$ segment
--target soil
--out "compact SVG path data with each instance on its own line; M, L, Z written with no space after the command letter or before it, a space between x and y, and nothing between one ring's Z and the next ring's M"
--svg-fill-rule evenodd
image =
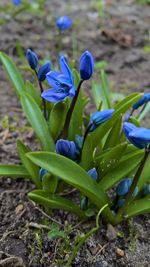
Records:
M0 26L0 49L10 55L19 66L20 62L16 47L16 41L19 41L24 51L30 47L34 48L41 59L50 57L52 61L56 64L58 52L57 39L57 33L54 22L57 16L68 14L75 22L74 31L74 44L75 48L72 53L72 41L73 31L69 31L64 34L62 48L63 52L67 54L70 59L74 55L77 62L80 55L86 49L92 52L96 61L104 60L108 62L108 66L106 70L109 76L110 84L114 91L124 93L131 91L148 91L150 86L150 78L149 74L150 66L150 54L144 52L144 46L149 44L148 35L150 19L150 5L138 5L137 2L132 0L106 1L105 17L99 18L94 2L89 0L83 1L66 1L52 0L46 2L45 9L38 14L23 13L14 19L9 20L4 24ZM67 261L69 253L73 247L73 241L75 237L88 230L95 225L95 221L91 219L86 223L79 223L78 219L67 213L60 211L56 211L48 217L40 207L36 205L28 199L27 194L35 187L31 182L20 179L15 180L2 177L0 180L0 267L9 266L9 267L24 266L38 267L59 266L64 266ZM121 267L125 266L130 267L148 267L150 260L149 250L150 246L150 233L149 228L150 220L148 215L144 216L140 216L129 222L127 222L114 228L101 224L99 231L88 239L75 258L72 266L112 267L115 266ZM7 115L9 120L9 129L5 129L0 125L0 163L19 163L15 142L17 138L20 138L34 150L37 146L33 132L27 123L24 115L21 110L19 102L4 72L1 67L0 92L0 121ZM55 220L61 224L61 229L69 230L69 225L74 226L74 230L72 230L66 240L58 238L53 240L49 239L47 234ZM7 1L2 0L1 6L7 4ZM23 72L25 76L29 76L28 73Z

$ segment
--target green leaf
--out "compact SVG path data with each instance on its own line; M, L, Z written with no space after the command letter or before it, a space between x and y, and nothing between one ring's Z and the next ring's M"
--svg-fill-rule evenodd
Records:
M37 136L40 141L43 150L48 151L53 151L54 149L54 143L49 131L48 126L46 122L40 109L34 100L29 94L25 93L24 92L21 96L21 103L24 111L29 122L35 131L35 132Z
M126 159L122 159L118 165L112 170L105 175L99 183L98 186L99 190L101 188L103 188L103 190L107 190L109 189L123 178L127 177L129 173L135 169L138 165L140 161L141 160L143 155L143 151L141 150L134 152L129 154L129 155Z
M29 94L35 101L40 108L42 105L42 99L40 95L34 85L28 81L26 81L25 86L25 92Z
M31 177L35 184L38 188L41 188L41 183L39 179L39 167L33 163L30 159L26 157L26 153L32 151L27 147L19 140L17 140L17 147L18 153L22 162L22 163L31 176Z
M15 90L17 95L20 96L21 93L25 90L24 86L24 82L22 77L21 74L16 66L10 57L7 56L4 52L0 52L0 59L6 71L13 86Z
M110 93L111 93L110 88L110 87L109 83L108 78L104 70L101 70L101 76L102 90L104 93L105 98L107 103L107 107L110 108L111 108Z
M30 174L28 172L24 167L24 166L19 165L7 164L0 164L0 176L5 176L17 178L30 178Z
M137 117L137 118L140 122L147 114L150 110L150 102L148 102L142 112L141 111Z
M66 238L66 233L64 231L60 230L59 226L56 224L52 224L51 229L48 233L48 238L50 239L59 238L57 237L62 238Z
M142 214L142 215L146 213L150 213L150 195L144 198L132 201L132 203L127 207L126 212L127 216L126 217L128 218Z
M140 191L146 182L150 181L150 155L147 160L143 170L140 178L138 183L138 187L139 191Z
M120 144L111 149L110 149L103 154L95 158L96 166L98 166L99 177L101 178L107 174L107 173L111 173L112 170L118 166L119 162L121 159L126 150L127 144L128 143L124 143Z
M93 167L93 146L91 137L90 135L86 138L81 154L81 161L80 165L86 170L87 170L87 171Z
M93 81L92 84L92 92L93 96L96 106L97 110L99 110L99 107L102 101L102 105L103 109L107 109L108 108L108 104L106 99L105 94L103 90L100 86L96 81Z
M69 138L70 140L74 140L76 134L81 135L82 135L82 128L83 116L84 108L87 102L87 100L83 93L83 91L81 87L80 90L78 98L76 103L72 114L70 123L69 128L69 134L68 132ZM75 81L76 87L78 86L80 79L79 75L74 69L73 74L75 78Z
M96 70L102 69L106 69L108 65L109 64L105 61L98 61L100 62L96 62L94 68Z
M53 107L51 111L49 121L50 129L53 139L56 140L61 132L63 128L65 120L66 115L68 108L68 106L66 102L57 102Z
M57 189L58 179L58 178L50 174L45 174L42 178L42 185L44 190L50 193L55 193L56 189Z
M75 204L71 201L62 197L52 194L43 190L33 190L32 192L28 193L29 198L36 202L37 203L45 207L52 209L62 209L74 213L80 217L85 217L85 215L83 211Z
M120 136L122 125L122 116L118 116L120 117L116 120L116 122L113 126L109 133L104 146L104 149L106 149L110 147L113 147L120 143Z
M107 196L102 190L101 188L98 189L97 183L90 177L89 176L84 169L83 169L77 164L69 159L55 153L41 152L36 152L32 153L28 153L27 156L36 164L47 170L51 173L59 177L65 181L67 183L73 186L82 192L85 196L89 197L92 201L97 207L101 208L104 204L109 203L109 200ZM104 214L105 218L109 218L109 221L113 220L113 215L108 207L104 210Z
M125 99L121 101L114 107L115 111L110 119L101 125L91 133L93 141L93 145L96 146L102 139L109 130L115 124L117 119L123 114L136 102L140 99L142 94L137 93L133 93L125 98Z

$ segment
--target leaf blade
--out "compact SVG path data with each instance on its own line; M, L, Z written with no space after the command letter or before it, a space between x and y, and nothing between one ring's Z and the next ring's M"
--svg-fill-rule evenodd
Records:
M0 176L5 176L17 178L30 178L30 176L26 169L22 166L21 165L9 164L0 164Z
M52 194L49 193L43 190L34 190L29 193L28 194L29 198L41 205L48 207L52 209L62 209L68 211L69 211L76 214L77 215L82 218L86 216L85 215L84 213L80 208L80 207L75 204L71 201L60 196L59 196Z
M21 96L21 103L25 114L29 122L35 131L36 134L40 142L43 149L43 150L48 151L54 151L54 143L49 131L48 126L46 122L40 109L32 97L26 93L23 93Z
M0 52L0 59L4 67L4 69L5 69L12 84L15 90L17 95L20 96L20 95L24 90L24 82L22 77L21 74L16 66L10 57L5 54L4 52Z

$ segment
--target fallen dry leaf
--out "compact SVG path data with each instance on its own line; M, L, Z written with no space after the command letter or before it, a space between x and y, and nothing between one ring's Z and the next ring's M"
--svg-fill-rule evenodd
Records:
M130 35L123 32L119 29L103 29L102 32L103 35L117 43L121 46L125 47L129 47L132 46L133 42L133 37Z

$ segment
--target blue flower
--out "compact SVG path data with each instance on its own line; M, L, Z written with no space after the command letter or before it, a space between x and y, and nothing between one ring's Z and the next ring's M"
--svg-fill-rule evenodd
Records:
M68 29L72 26L73 22L72 21L69 17L65 16L63 16L59 18L56 20L56 25L61 32L62 32Z
M28 63L33 70L35 70L37 68L38 62L38 58L35 52L34 52L30 49L28 49L26 55L26 56Z
M73 160L76 159L78 154L76 146L74 142L73 141L63 140L65 139L60 139L56 142L55 149L56 147L56 152L59 154L69 158Z
M48 171L42 168L41 168L39 172L39 178L42 183L42 179L45 174L48 174Z
M125 196L128 192L132 184L133 180L128 178L127 178L123 180L118 184L118 185L116 189L116 194L119 196ZM132 195L134 198L138 193L138 187L136 187Z
M88 171L88 175L95 181L97 180L98 176L98 174L95 168L93 168Z
M137 109L144 104L150 101L150 93L146 93L140 98L142 99L140 99L134 104L132 108L135 110L136 109Z
M79 65L80 71L80 76L82 80L86 80L91 79L89 78L93 75L94 69L94 60L92 54L88 51L86 51L81 55L80 60L80 67Z
M90 132L94 131L97 127L106 121L111 118L114 112L114 109L106 109L108 110L98 111L93 113L90 118L90 122L89 125L91 125L89 132Z
M41 96L46 100L50 102L55 102L62 101L67 97L72 97L75 95L76 91L76 89L74 85L74 78L71 69L70 69L64 56L61 56L60 59L60 68L61 72L53 71L49 71L51 72L47 73L46 78L49 84L52 88L53 89L49 89L43 92Z
M128 122L125 122L123 125L123 130L128 140L134 145L138 148L141 149L146 148L147 146L150 142L150 130L142 127L137 127L133 124Z
M21 0L13 0L13 4L17 6L21 4Z
M46 79L46 75L49 71L50 73L51 65L50 61L48 61L48 62L42 65L39 69L37 75L39 81L42 82Z

